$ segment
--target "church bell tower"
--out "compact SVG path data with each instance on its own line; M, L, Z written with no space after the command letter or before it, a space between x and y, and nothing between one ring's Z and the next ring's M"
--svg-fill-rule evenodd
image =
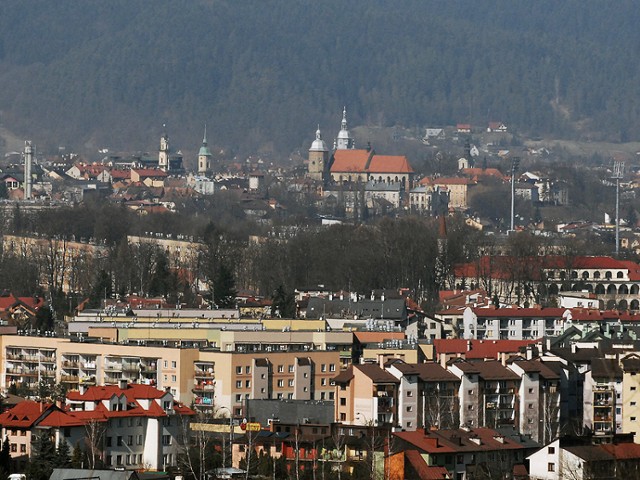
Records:
M321 135L320 127L318 126L316 133L316 137L309 150L308 175L311 179L319 181L324 180L325 170L327 166L329 151Z

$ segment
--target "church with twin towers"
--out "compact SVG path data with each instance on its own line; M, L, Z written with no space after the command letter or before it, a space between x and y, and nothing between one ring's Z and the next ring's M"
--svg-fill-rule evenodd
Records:
M372 183L400 184L404 190L409 190L412 186L414 175L414 171L405 156L379 155L371 148L361 149L356 149L354 140L348 128L346 106L342 114L340 129L330 150L323 139L319 126L309 150L308 165L308 177L326 185L333 184Z

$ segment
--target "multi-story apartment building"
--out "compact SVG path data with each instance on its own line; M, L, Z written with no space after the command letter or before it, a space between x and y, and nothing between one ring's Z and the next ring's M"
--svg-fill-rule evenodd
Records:
M463 314L463 338L468 339L482 339L495 340L499 339L522 340L529 340L541 338L545 336L557 336L564 330L566 321L571 318L569 309L559 308L479 308L467 307Z
M277 352L224 352L209 350L201 350L198 357L192 361L194 383L192 388L196 407L205 409L213 408L215 412L221 409L226 409L234 416L243 416L247 399L333 400L334 388L330 381L340 370L340 355L338 351Z
M516 401L516 396L520 382L520 376L498 361L471 362L462 360L457 360L449 367L450 371L459 378L461 382L459 391L460 405L460 424L471 427L484 426L492 428L498 428L508 426L517 426L517 415L518 405Z
M193 399L193 362L198 358L199 350L194 348L157 347L81 341L72 341L68 338L42 337L15 335L0 335L1 363L0 388L7 389L13 384L26 387L34 392L41 381L48 383L62 383L69 389L77 389L84 385L93 385L118 384L123 381L146 384L169 390L179 400L189 404Z
M335 418L342 423L368 425L396 424L398 420L398 393L400 380L390 373L375 364L360 364L351 366L333 378L335 385Z
M626 433L635 433L634 441L639 444L640 436L640 355L636 353L632 353L621 359L620 363L622 371L622 431Z
M622 421L623 413L622 409L623 377L623 372L617 359L593 358L591 362L591 368L584 374L584 395L583 424L597 435L610 437L622 430Z

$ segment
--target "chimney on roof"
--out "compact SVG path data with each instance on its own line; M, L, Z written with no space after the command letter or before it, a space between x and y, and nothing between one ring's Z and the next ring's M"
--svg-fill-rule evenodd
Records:
M469 340L467 342L467 351L471 351L472 349L472 342L473 341Z
M501 364L504 366L506 366L507 360L507 356L506 352L501 352L500 351L498 360L500 360Z
M532 360L533 358L533 349L532 345L527 345L526 348L526 354L525 358L528 360Z

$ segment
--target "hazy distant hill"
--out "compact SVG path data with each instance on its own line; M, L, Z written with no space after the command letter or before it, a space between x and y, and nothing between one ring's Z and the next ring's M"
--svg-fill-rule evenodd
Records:
M320 2L272 0L248 1L228 0L4 0L0 6L0 123L10 130L49 145L72 144L76 149L100 147L154 149L163 123L167 122L173 143L185 149L197 148L206 121L210 144L247 152L254 150L286 152L308 146L319 122L329 143L338 128L342 106L348 107L350 124L434 126L467 122L485 126L488 120L500 120L521 131L626 140L640 139L640 64L635 57L640 48L640 10L633 0L611 2L538 0L530 2L508 0L476 1L440 1L324 0Z

